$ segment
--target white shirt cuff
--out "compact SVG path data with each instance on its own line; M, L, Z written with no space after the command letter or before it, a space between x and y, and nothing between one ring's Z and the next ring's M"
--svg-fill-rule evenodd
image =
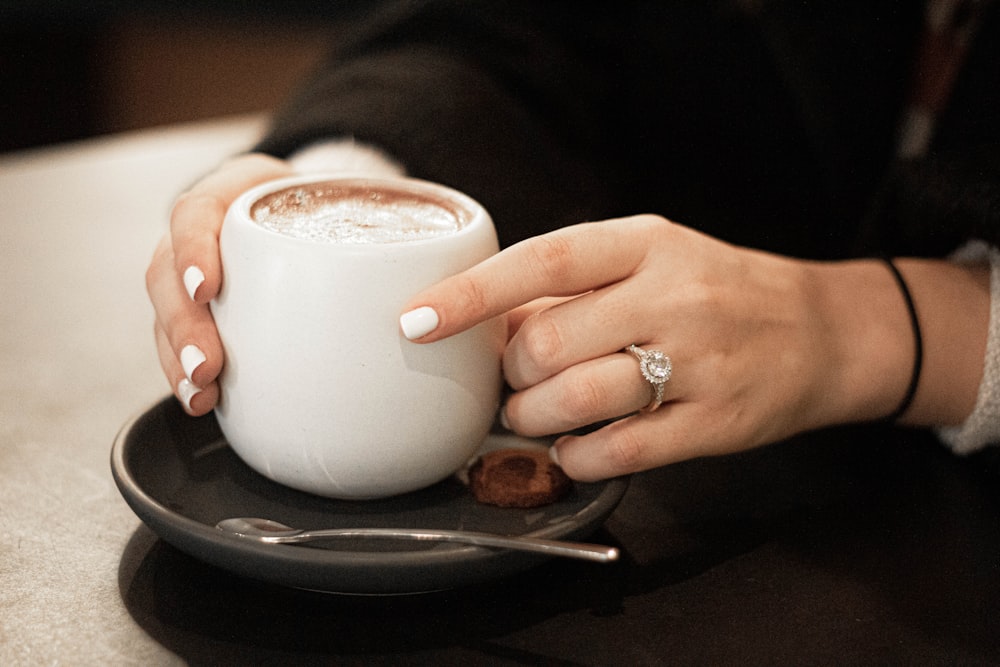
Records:
M939 438L957 454L970 454L992 443L1000 443L1000 250L980 241L973 241L956 252L951 259L959 263L989 263L991 270L990 279L991 307L987 345L983 374L975 407L964 423L958 426L938 429Z

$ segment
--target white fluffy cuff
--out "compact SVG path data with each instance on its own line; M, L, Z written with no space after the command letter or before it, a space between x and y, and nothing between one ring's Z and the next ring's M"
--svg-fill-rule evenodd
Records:
M938 429L939 438L957 454L969 454L993 443L1000 443L1000 250L981 241L974 241L963 247L951 258L958 263L982 263L988 261L991 268L990 288L991 292L991 309L989 321L989 330L983 375L975 408L965 422L958 426Z
M290 157L289 161L298 173L341 173L351 175L392 178L405 176L405 170L403 166L387 154L371 145L357 142L350 138L342 138L327 140L311 144L299 150Z

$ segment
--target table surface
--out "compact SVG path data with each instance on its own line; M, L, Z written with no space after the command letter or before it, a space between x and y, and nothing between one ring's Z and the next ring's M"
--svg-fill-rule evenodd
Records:
M172 197L224 157L251 145L263 125L259 117L240 117L111 137L0 157L0 370L0 664L167 664L261 662L399 664L747 664L1000 663L1000 466L994 452L959 460L944 452L927 433L856 427L827 431L739 456L690 462L634 477L625 499L594 539L620 545L625 557L613 566L554 560L521 574L465 589L405 597L343 597L293 590L249 582L200 562L158 539L128 508L111 480L109 448L121 424L168 393L155 358L143 274L154 244L164 230Z

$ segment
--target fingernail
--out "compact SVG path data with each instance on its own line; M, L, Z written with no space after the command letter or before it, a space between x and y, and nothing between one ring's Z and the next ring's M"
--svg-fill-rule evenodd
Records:
M189 413L191 410L191 401L195 395L201 392L201 389L196 386L187 378L183 378L177 385L177 393L186 409Z
M502 406L500 410L498 418L500 426L504 429L509 431L512 430L509 423L507 416L506 410L506 406Z
M439 319L438 315L434 309L428 306L423 306L407 312L402 315L399 320L401 328L405 337L409 340L414 340L423 337L436 329L439 323Z
M193 344L189 344L182 348L180 355L180 360L183 368L188 380L193 381L193 373L202 363L206 361L206 357L200 348Z
M557 450L554 445L549 447L548 452L550 460L557 465L560 465Z
M185 270L183 276L183 281L187 292L193 301L198 288L205 280L205 274L196 266L192 265Z

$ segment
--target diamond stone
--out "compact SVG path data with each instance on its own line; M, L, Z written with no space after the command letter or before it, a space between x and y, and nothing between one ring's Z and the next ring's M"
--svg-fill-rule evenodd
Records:
M664 383L670 379L672 372L672 363L669 357L662 352L657 350L645 352L640 364L640 369L645 379L654 384L660 384Z

